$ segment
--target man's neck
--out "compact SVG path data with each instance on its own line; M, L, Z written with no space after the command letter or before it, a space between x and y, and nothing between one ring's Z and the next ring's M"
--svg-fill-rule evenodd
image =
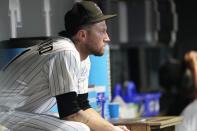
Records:
M80 55L80 60L82 61L86 59L89 55L87 51L84 49L83 45L79 44L80 43L76 43L74 44L76 48Z

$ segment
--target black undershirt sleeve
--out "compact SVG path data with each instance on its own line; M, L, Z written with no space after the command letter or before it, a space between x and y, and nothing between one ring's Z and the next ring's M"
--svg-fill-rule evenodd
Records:
M70 92L68 93L67 93L56 96L58 111L60 119L62 119L72 114L76 113L80 110L85 110L89 108L91 108L89 104L88 97L88 93L82 94L80 94L77 96L76 92Z
M88 93L84 93L86 94L79 94L77 98L77 99L79 106L82 110L85 110L92 107L89 105L88 97Z

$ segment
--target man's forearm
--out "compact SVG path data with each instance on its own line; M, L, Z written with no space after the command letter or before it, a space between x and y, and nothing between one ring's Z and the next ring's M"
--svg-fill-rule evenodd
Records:
M85 111L81 110L78 112L74 114L70 115L64 119L67 120L81 122L87 125L92 129L90 130L99 131L113 131L115 130L115 126L112 125L112 124L105 120L96 113L93 109L90 108L86 110Z
M97 117L101 119L103 119L100 114L96 112L93 108L90 108L84 111L87 112L89 115L90 113L92 117L93 116Z

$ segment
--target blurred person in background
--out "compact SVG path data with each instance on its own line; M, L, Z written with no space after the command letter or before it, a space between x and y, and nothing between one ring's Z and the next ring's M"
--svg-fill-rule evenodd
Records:
M194 97L192 98L194 98L192 102L188 105L185 108L181 114L181 115L185 117L184 118L182 123L176 126L176 131L197 131L197 52L195 51L191 51L187 53L186 52L184 59L185 57L185 61L189 66L192 71L193 81L193 92L191 93Z
M163 90L162 96L160 100L160 109L161 115L180 115L183 110L194 98L193 92L194 88L193 78L192 71L186 62L187 61L182 61L172 58L170 59L160 67L159 72L159 83L162 87L164 91Z

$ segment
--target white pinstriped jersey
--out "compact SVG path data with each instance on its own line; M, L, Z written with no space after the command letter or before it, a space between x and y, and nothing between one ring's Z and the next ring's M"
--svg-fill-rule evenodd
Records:
M27 112L40 113L46 112L52 108L56 102L56 101L54 96L74 91L78 94L88 93L88 79L90 67L90 62L89 57L83 61L80 61L80 56L73 43L70 39L64 38L60 38L55 40L56 41L48 44L44 44L40 46L37 45L29 48L20 55L16 56L16 59L11 62L0 75L0 111L2 106L3 107L14 109ZM40 50L41 56L39 53Z

